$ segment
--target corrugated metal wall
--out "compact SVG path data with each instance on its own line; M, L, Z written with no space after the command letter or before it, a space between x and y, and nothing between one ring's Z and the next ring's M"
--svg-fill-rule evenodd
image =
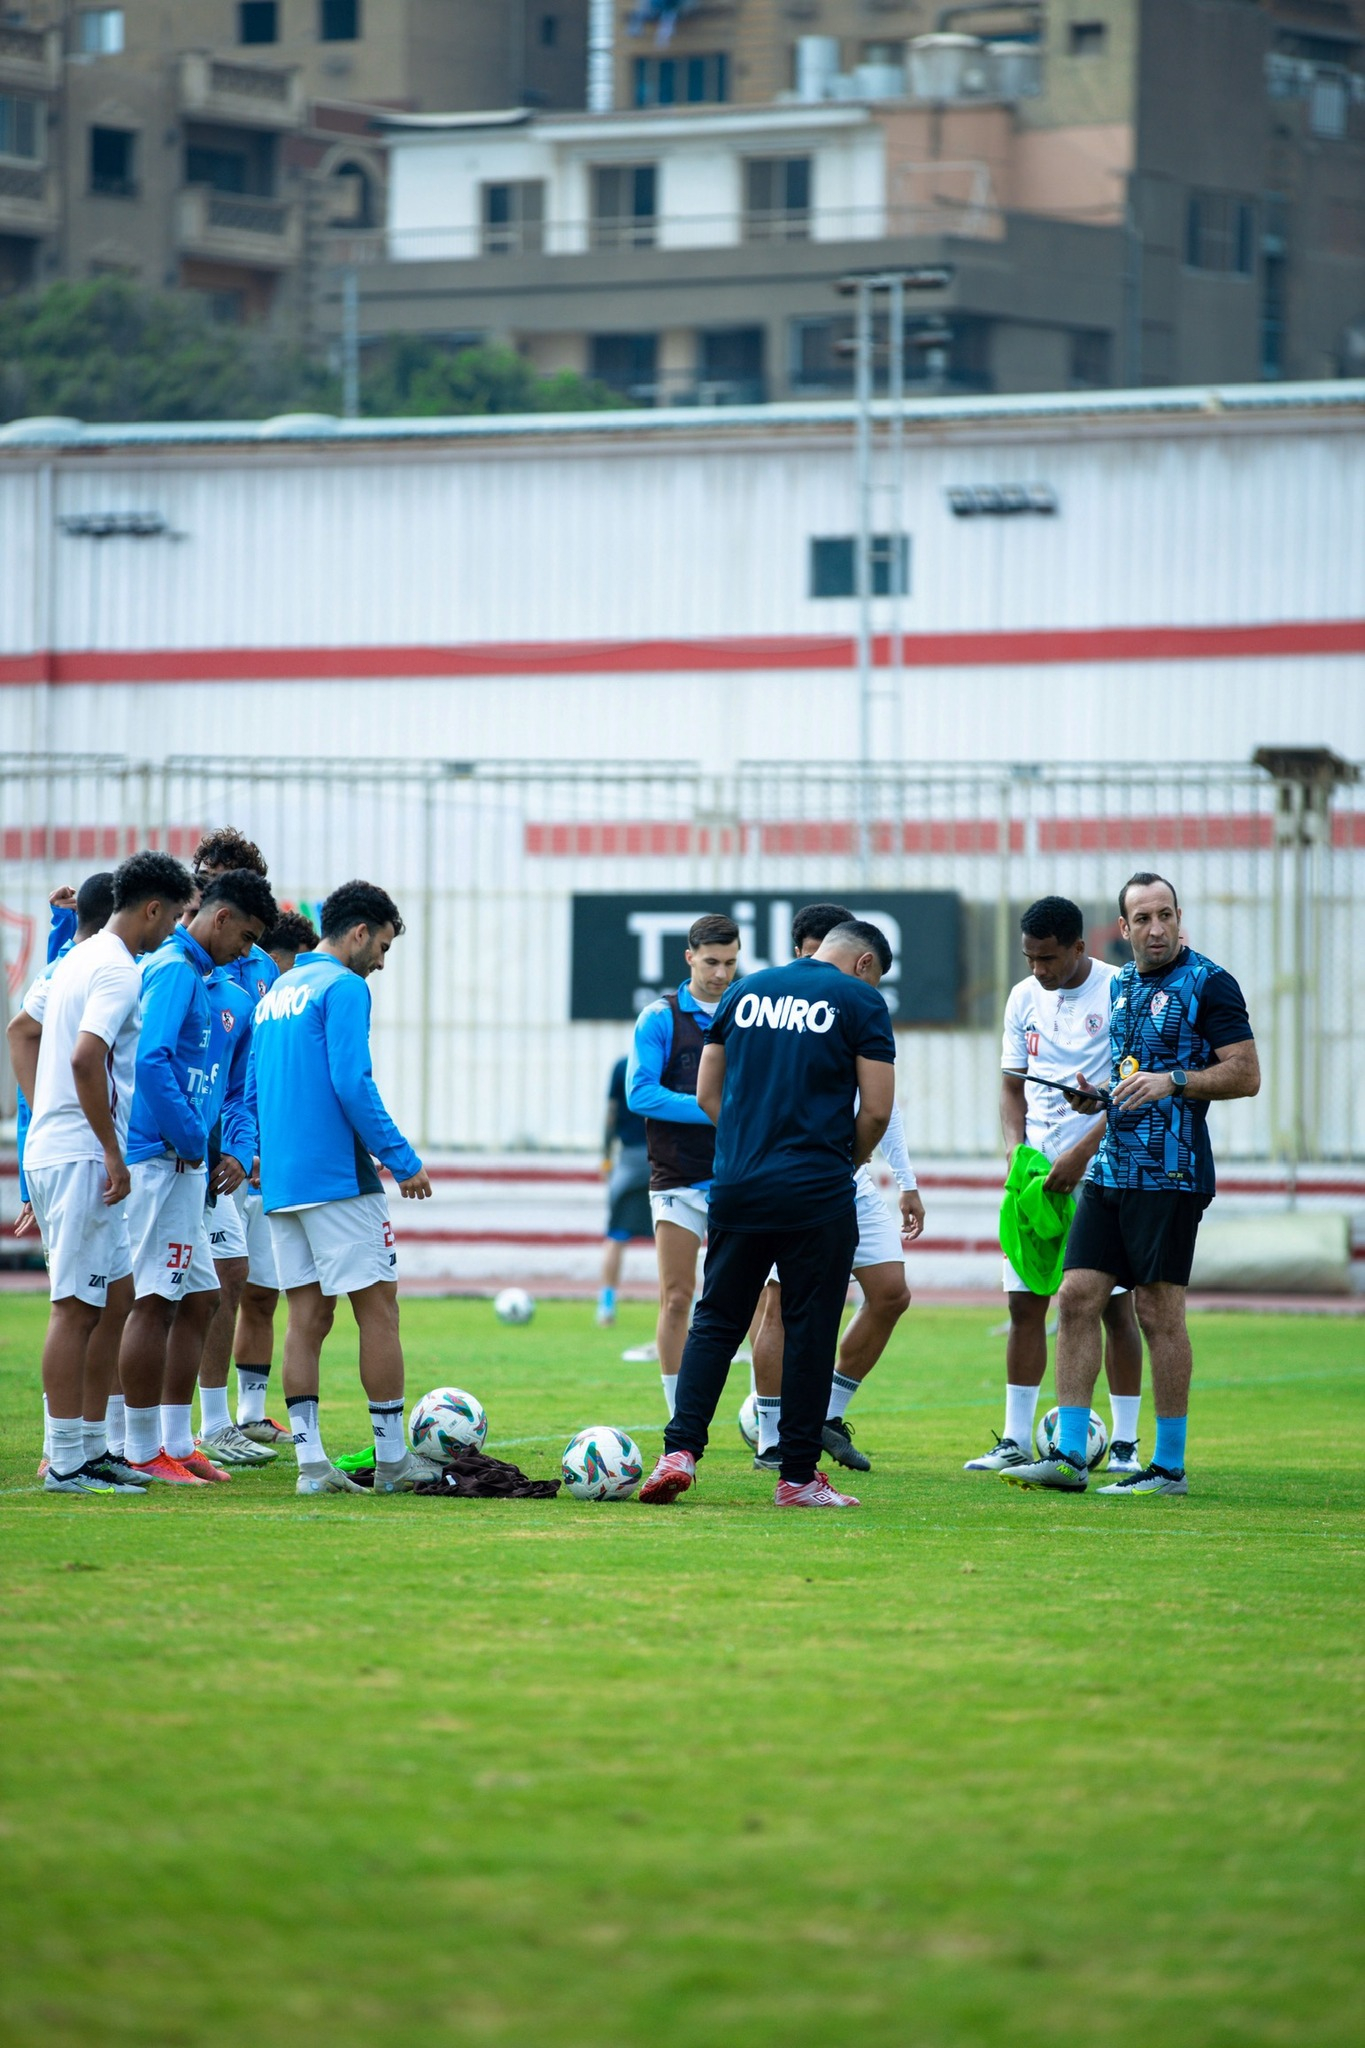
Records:
M1169 872L1179 887L1190 942L1228 967L1245 987L1268 1078L1259 1099L1213 1110L1220 1157L1340 1160L1365 1155L1365 1097L1357 1020L1365 1011L1365 785L1348 784L1326 805L1291 813L1270 776L1252 768L907 769L862 781L850 771L755 763L723 775L704 765L349 765L274 756L228 763L206 758L150 764L49 757L0 771L0 914L17 991L41 950L47 892L153 838L187 854L203 826L231 821L262 845L280 898L315 903L344 878L368 874L394 892L409 928L374 987L376 1071L400 1121L426 1145L488 1148L591 1146L598 1132L606 1073L629 1039L628 1025L569 1022L571 906L574 893L689 891L699 909L731 909L748 891L779 892L795 902L875 890L948 889L961 895L965 928L960 1023L900 1034L899 1087L913 1148L922 1158L993 1154L997 1148L999 1019L1008 987L1021 975L1016 912L1033 897L1056 890L1083 903L1097 948L1112 936L1115 891L1135 868Z

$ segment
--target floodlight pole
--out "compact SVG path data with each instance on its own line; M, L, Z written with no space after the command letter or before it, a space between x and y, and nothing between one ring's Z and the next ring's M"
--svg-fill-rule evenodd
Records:
M358 418L359 404L358 273L355 263L348 263L343 270L342 285L343 416L349 419Z

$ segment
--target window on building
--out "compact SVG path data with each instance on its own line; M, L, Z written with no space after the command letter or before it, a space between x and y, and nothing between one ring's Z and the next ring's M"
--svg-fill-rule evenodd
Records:
M551 48L558 46L558 17L553 14L545 14L540 17L539 38L542 47Z
M319 36L322 41L357 41L361 35L361 11L360 0L320 0Z
M97 8L78 11L75 24L75 46L80 54L95 56L120 54L124 47L124 10L120 8Z
M857 596L855 536L811 538L809 546L809 596L813 599L847 598ZM869 537L870 586L873 597L909 594L910 570L910 547L909 536L873 535Z
M1315 73L1309 97L1309 123L1312 134L1325 139L1343 140L1347 134L1351 87L1349 76L1344 70L1322 68Z
M589 375L615 391L644 403L652 403L656 394L658 367L658 337L652 333L593 335L589 341Z
M0 155L34 161L43 156L44 124L41 118L41 103L31 98L6 94L0 96Z
M747 241L792 241L809 239L810 217L811 164L808 157L748 159L744 164L745 198L744 236Z
M243 45L260 45L273 44L278 41L278 0L243 0L238 9L238 42Z
M1068 54L1079 57L1094 57L1104 53L1107 40L1107 24L1099 21L1071 22L1068 29Z
M539 180L484 184L481 190L482 250L484 254L539 253L544 247L544 182Z
M852 318L843 314L793 319L790 329L789 379L794 390L808 394L847 391L853 382L852 359L841 346L853 338Z
M1111 336L1107 330L1074 330L1070 337L1070 383L1072 387L1087 389L1107 388L1111 382Z
M656 220L656 167L652 164L595 166L592 176L592 240L595 247L646 247L654 245Z
M249 190L248 159L246 151L191 143L185 151L185 179L188 184L206 185L219 192L245 195Z
M107 127L93 126L90 131L89 172L89 188L91 192L111 196L133 197L136 193L135 170L135 132Z
M1233 194L1204 190L1189 193L1186 212L1185 263L1191 269L1227 275L1252 276L1254 269L1254 207L1251 200Z
M698 381L705 388L701 394L702 402L744 404L762 402L765 396L764 377L765 336L762 327L740 327L701 331L698 336Z
M645 107L726 102L729 97L729 60L726 52L685 56L654 56L637 58L634 63L634 98L636 107Z

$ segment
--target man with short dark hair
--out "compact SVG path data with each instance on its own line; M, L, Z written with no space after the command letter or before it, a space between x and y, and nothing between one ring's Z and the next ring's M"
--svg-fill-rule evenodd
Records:
M1156 1449L1151 1464L1100 1490L1110 1495L1186 1494L1185 1447L1192 1360L1184 1304L1200 1218L1215 1193L1214 1163L1206 1126L1208 1102L1254 1096L1260 1087L1259 1062L1242 992L1230 974L1185 944L1176 888L1159 874L1139 872L1119 892L1120 928L1134 955L1113 982L1110 1033L1112 1092L1092 1175L1082 1190L1066 1248L1057 1355L1059 1437L1056 1455L1005 1471L1004 1478L1020 1486L1084 1492L1089 1405L1099 1366L1101 1316L1115 1284L1134 1289L1137 1317L1149 1347L1156 1422ZM1070 1101L1090 1113L1105 1106L1079 1073Z
M209 989L222 967L242 957L275 919L275 902L264 879L252 869L231 871L208 884L189 920L177 926L143 971L142 1017L129 1145L132 1186L129 1203L135 1298L120 1349L120 1375L125 1392L125 1459L142 1477L181 1486L224 1481L228 1475L194 1445L192 1410L204 1337L219 1302L218 1283L204 1221L209 1134L218 1114L214 1098L213 1020Z
M857 1240L854 1174L883 1136L894 1100L894 1042L888 1009L876 989L893 956L884 935L871 924L853 921L831 930L814 958L760 971L732 990L719 1007L699 1067L698 1102L718 1127L704 1290L684 1352L674 1415L665 1433L665 1452L641 1490L641 1501L668 1503L691 1486L734 1353L752 1318L768 1272L775 1262L782 1290L785 1339L780 1437L781 1475L774 1498L779 1507L848 1507L858 1502L831 1489L817 1468L835 1361L836 1344Z
M389 1168L404 1199L429 1198L432 1186L420 1159L390 1119L372 1077L369 1044L371 1001L367 983L405 927L393 899L377 885L355 880L335 890L322 906L322 941L275 984L256 1007L253 1040L263 1200L270 1222L280 1282L288 1301L283 1377L299 1468L296 1490L303 1495L363 1491L325 1457L318 1420L320 1354L341 1293L348 1295L359 1332L359 1372L368 1397L375 1445L375 1492L409 1491L426 1470L408 1451L404 1419L404 1364L399 1331L395 1238L374 1158Z
M715 1011L737 974L740 930L732 918L710 913L692 921L685 955L690 977L675 991L647 1006L637 1021L627 1078L627 1106L644 1119L650 1164L650 1202L659 1274L658 1357L667 1413L673 1414L677 1380L696 1284L696 1263L707 1228L707 1206L715 1147L715 1128L696 1101L697 1073Z
M285 910L280 915L276 925L263 942L264 948L280 974L287 972L294 966L298 954L314 951L317 947L319 935L311 920L306 915L294 910Z
M880 1146L899 1188L899 1230L873 1178L870 1160L854 1173L858 1228L853 1270L864 1300L841 1339L823 1433L824 1448L842 1465L865 1472L872 1462L854 1443L846 1409L882 1355L911 1298L906 1281L904 1253L924 1229L924 1207L908 1152L900 1109L895 1100ZM754 1379L758 1434L753 1468L764 1471L780 1470L780 1421L783 1344L780 1287L774 1270L765 1286L753 1341ZM798 958L813 957L831 930L855 920L853 911L837 904L821 903L798 908L792 922L793 951Z
M131 1173L125 1157L139 1040L141 981L137 960L165 940L194 887L185 867L168 855L144 851L116 870L109 923L58 961L44 988L38 1015L28 1008L8 1028L15 1075L33 1107L25 1150L29 1191L47 1255L52 1308L42 1361L51 1435L47 1490L72 1493L142 1490L128 1479L101 1470L87 1458L83 1409L89 1346L112 1285L132 1271L127 1209Z
M1072 900L1052 894L1033 903L1019 921L1028 976L1011 990L1004 1012L1000 1114L1009 1168L1025 1144L1052 1162L1043 1184L1047 1193L1068 1198L1083 1181L1103 1134L1103 1120L1075 1110L1060 1088L1046 1084L1071 1080L1079 1070L1093 1087L1105 1082L1109 1066L1110 991L1116 970L1087 953L1083 912ZM1036 1406L1047 1363L1047 1314L1052 1292L1040 1290L1005 1257L1003 1279L1008 1305L1004 1429L992 1449L965 1463L967 1473L987 1474L1033 1462ZM1116 1290L1104 1307L1105 1357L1112 1412L1109 1470L1137 1471L1143 1347L1129 1291Z

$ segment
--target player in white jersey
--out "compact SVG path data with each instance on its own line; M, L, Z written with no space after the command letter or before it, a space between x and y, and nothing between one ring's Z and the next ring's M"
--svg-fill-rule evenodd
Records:
M904 1253L922 1232L925 1211L908 1153L899 1104L895 1104L879 1147L899 1188L899 1226L888 1209L867 1163L854 1173L858 1235L852 1268L864 1300L841 1340L822 1438L825 1450L839 1463L858 1471L870 1469L870 1459L854 1445L845 1410L883 1353L911 1298L905 1276ZM780 1292L775 1271L763 1291L753 1339L753 1372L759 1434L753 1467L765 1471L780 1471L778 1443L784 1342ZM800 908L792 922L793 951L799 959L814 956L830 931L856 918L856 913L834 903L817 903Z
M42 1362L51 1444L46 1490L70 1493L141 1492L141 1487L106 1475L86 1461L82 1408L88 1346L108 1297L109 1284L133 1270L125 1208L131 1178L125 1155L140 1022L141 977L137 959L162 944L194 890L188 871L168 855L144 851L124 863L114 876L114 909L106 927L58 961L44 989L41 1020L24 1011L10 1026L9 1039L16 1076L33 1108L24 1155L30 1196L47 1255L52 1306Z
M1110 986L1116 970L1086 953L1083 912L1069 899L1052 895L1035 902L1021 918L1022 947L1031 973L1012 990L1006 1005L1002 1049L1001 1121L1009 1160L1024 1143L1054 1162L1044 1185L1049 1191L1074 1192L1084 1180L1104 1132L1104 1115L1087 1116L1071 1108L1063 1091L1041 1082L1074 1080L1078 1072L1097 1086L1107 1085L1110 1073ZM967 1472L989 1473L1032 1462L1034 1423L1039 1391L1047 1366L1047 1313L1051 1295L1034 1293L1005 1259L1003 1281L1009 1307L1004 1431L991 1451L966 1463ZM1116 1289L1104 1313L1106 1367L1112 1410L1110 1470L1141 1470L1137 1449L1143 1346L1130 1294Z

